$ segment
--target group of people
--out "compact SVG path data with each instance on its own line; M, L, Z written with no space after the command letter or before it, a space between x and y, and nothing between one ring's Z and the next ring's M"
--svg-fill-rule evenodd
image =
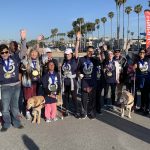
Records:
M76 44L74 54L72 48L65 48L63 63L60 65L57 60L52 57L52 52L50 48L44 48L44 54L39 54L39 44L42 39L42 35L38 37L36 46L29 50L27 49L26 40L26 31L22 29L20 33L21 39L21 43L20 50L18 50L18 44L14 41L11 42L9 46L2 44L0 46L0 80L1 90L2 112L3 123L2 125L1 132L6 131L13 124L14 127L21 129L23 128L20 119L20 115L19 108L22 112L22 107L19 107L19 101L25 100L23 104L25 106L26 118L30 120L31 118L31 111L26 108L28 99L32 97L32 96L43 95L45 99L45 108L44 113L46 122L57 121L57 102L59 93L63 93L63 98L64 116L69 116L69 107L70 95L73 103L74 111L73 113L75 117L84 119L88 117L93 120L96 116L96 113L101 114L101 98L103 88L104 90L104 107L108 107L108 100L109 86L111 89L111 102L114 109L116 105L118 105L123 87L125 86L127 90L134 94L135 98L134 109L136 109L137 101L137 91L140 90L141 94L141 105L139 111L143 112L145 115L149 114L150 72L150 61L146 55L146 49L140 49L138 56L134 60L128 56L123 57L120 49L110 50L108 49L107 45L100 46L96 51L93 46L88 46L86 55L83 57L79 57L78 53L81 35L79 31L76 35ZM81 99L81 103L77 100L79 88L80 89Z

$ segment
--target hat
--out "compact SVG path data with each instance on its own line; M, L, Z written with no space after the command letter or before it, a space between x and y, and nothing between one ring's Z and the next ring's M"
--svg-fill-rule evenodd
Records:
M74 53L73 52L71 48L67 48L65 51L65 55L66 54Z
M53 51L49 48L44 48L45 53L49 53Z
M118 49L115 49L114 52L120 51L119 52L122 50Z

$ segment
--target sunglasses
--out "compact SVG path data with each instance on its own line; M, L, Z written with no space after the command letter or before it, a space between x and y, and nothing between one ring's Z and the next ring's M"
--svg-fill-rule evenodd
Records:
M115 51L115 53L120 53L120 51Z
M7 51L4 52L1 52L1 55L10 53Z
M140 52L140 54L145 54L145 52Z

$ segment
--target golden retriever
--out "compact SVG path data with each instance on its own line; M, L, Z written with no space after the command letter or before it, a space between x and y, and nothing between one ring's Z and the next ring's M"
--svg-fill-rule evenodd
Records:
M128 118L131 118L131 110L134 104L134 96L129 92L125 90L122 92L122 94L120 99L121 107L121 117L124 117L124 109L128 110Z
M43 96L34 96L30 98L29 98L27 102L27 108L28 110L32 108L33 110L33 119L32 123L35 123L37 119L37 123L40 124L41 112L41 110L44 106L45 100Z

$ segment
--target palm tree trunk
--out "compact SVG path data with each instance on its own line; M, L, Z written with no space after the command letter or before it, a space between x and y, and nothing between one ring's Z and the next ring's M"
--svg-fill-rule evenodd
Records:
M128 15L128 19L127 32L127 41L126 46L126 50L127 52L128 40L129 36L128 38L129 34L129 13Z
M105 22L104 24L104 43L105 41Z
M119 44L119 26L118 23L119 25L118 20L119 15L118 12L118 5L116 5L117 17L117 47Z
M119 7L119 16L118 29L118 48L120 48L120 5Z
M123 49L124 47L124 2L123 4Z
M82 39L80 37L80 45L79 43L80 47L79 45L80 49L79 51L82 52L81 48L82 50ZM81 32L81 22L80 24L80 34Z
M138 14L138 51L139 49L139 12Z
M97 29L98 31L98 40L99 38L99 29Z
M112 18L111 21L111 48L113 48L112 35Z

